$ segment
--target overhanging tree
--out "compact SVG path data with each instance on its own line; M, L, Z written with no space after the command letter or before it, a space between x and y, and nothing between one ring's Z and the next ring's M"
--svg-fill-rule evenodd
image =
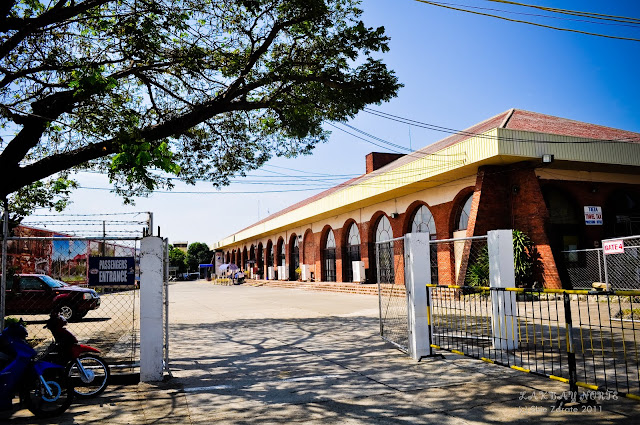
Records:
M0 145L0 200L11 195L16 201L35 190L41 204L62 207L73 185L70 179L75 171L91 169L107 173L116 191L126 198L170 186L176 176L190 183L204 178L218 187L229 183L231 177L258 167L273 156L292 156L309 153L314 146L327 138L322 121L349 119L368 104L386 101L395 96L400 86L395 76L376 55L389 49L383 28L367 28L361 21L358 0L4 0L0 6L0 124L5 130Z

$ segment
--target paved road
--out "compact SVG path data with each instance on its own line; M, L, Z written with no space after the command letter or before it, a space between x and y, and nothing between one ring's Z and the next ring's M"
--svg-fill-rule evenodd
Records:
M576 406L577 412L550 412L554 402L544 399L553 391L559 393L568 389L564 384L454 355L415 362L382 341L378 335L377 297L272 288L239 286L226 287L200 282L181 283L170 286L172 379L167 383L116 388L90 403L74 405L57 423L174 424L280 424L303 423L342 424L399 424L574 423L593 424L608 423L631 424L640 416L640 403L625 399L601 402L597 408L588 411ZM35 423L27 414L20 414L13 421L17 423Z

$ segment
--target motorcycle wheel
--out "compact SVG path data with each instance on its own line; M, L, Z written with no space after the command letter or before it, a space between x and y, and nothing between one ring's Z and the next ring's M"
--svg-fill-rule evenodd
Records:
M46 371L43 377L50 391L48 391L38 377L35 377L29 385L22 391L21 397L27 408L30 411L37 417L42 418L47 418L57 416L65 412L71 404L74 397L74 393L69 381L62 369L51 369Z
M110 375L110 369L106 361L99 356L91 353L83 353L79 358L68 363L66 369L66 373L70 381L76 396L80 398L87 398L101 394L106 389ZM83 373L78 366L77 361L81 362L82 367L86 373Z

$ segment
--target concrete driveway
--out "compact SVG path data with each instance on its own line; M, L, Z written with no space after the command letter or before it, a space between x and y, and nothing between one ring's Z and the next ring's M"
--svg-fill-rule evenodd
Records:
M596 410L574 405L576 411L552 411L555 403L549 400L551 392L560 393L569 389L567 385L448 353L444 358L429 358L417 363L382 341L379 334L377 297L261 287L231 286L216 286L204 283L181 283L171 286L171 351L173 375L183 388L192 423L207 422L242 424L263 423L338 423L357 424L380 423L551 423L580 421L584 423L626 423L640 414L640 404L629 400L602 401Z

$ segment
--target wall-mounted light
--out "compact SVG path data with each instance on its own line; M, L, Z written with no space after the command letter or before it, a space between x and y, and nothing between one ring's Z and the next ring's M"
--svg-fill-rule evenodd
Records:
M395 218L394 219L398 217L400 215L397 213L392 213L391 216L391 218Z
M542 158L542 162L545 163L552 163L554 160L554 155L552 154L543 154Z

